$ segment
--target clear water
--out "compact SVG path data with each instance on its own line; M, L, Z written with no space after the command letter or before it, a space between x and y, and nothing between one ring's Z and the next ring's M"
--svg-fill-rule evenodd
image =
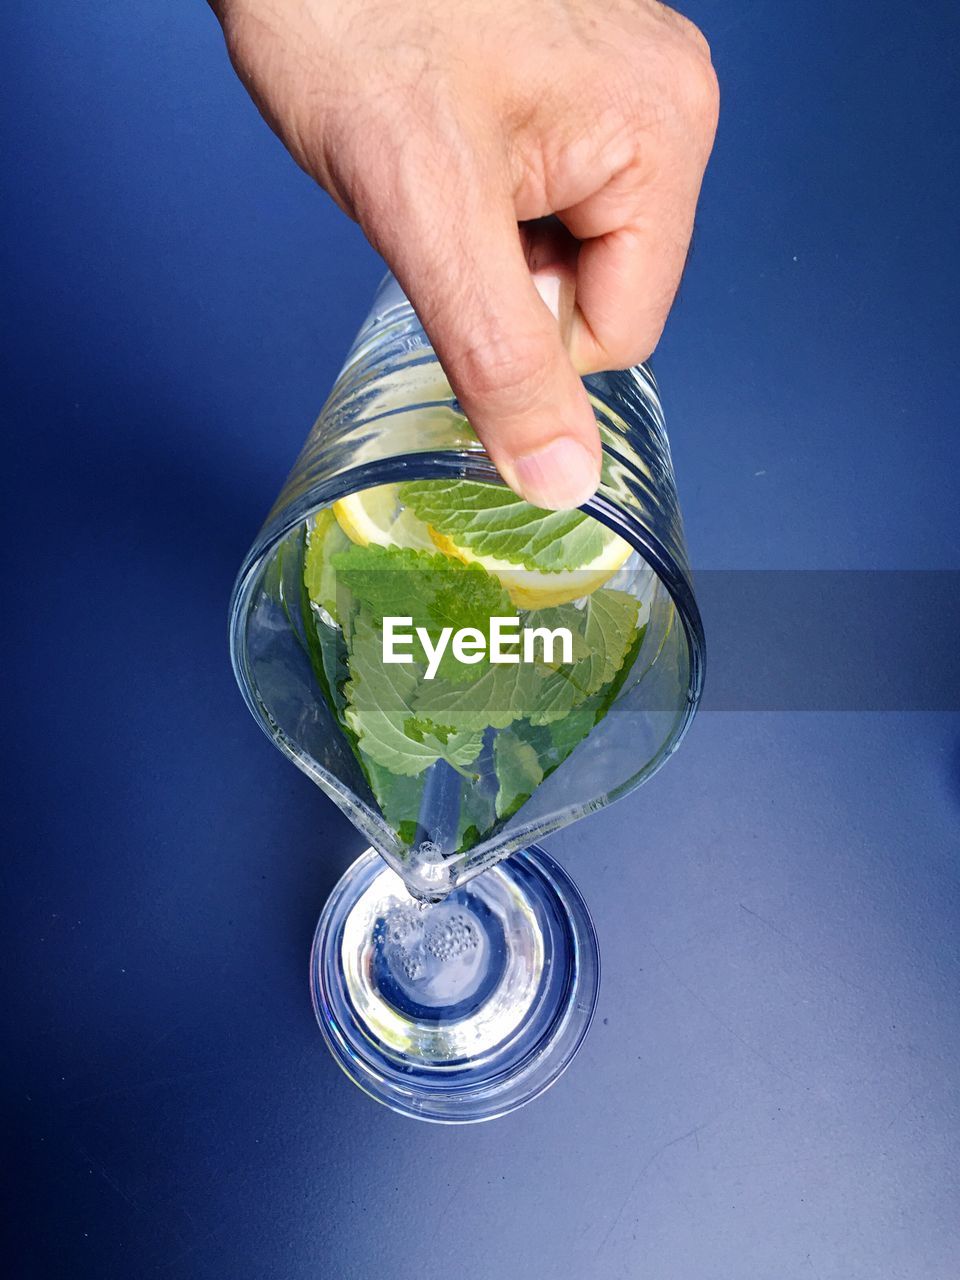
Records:
M370 581L359 584L341 569L324 575L324 563L355 547L328 510L319 510L291 529L265 558L245 616L244 661L252 708L277 745L330 795L421 900L438 901L476 872L633 787L658 766L674 746L688 709L688 646L670 593L636 551L598 587L595 572L575 598L536 609L499 601L523 624L556 620L558 611L577 639L572 664L537 650L536 691L499 686L478 711L472 682L444 661L430 685L421 662L403 667L409 681L399 691L383 684L398 671L383 665L382 628L362 650L354 642L358 617L370 604ZM457 622L490 608L490 581L499 593L508 579L443 560L424 569L419 561L382 570L374 595L415 618L438 595L443 616ZM333 539L318 562L314 541L319 524ZM477 577L486 579L480 606L461 607L477 594ZM475 674L494 684L489 661ZM354 694L358 684L371 686L366 702ZM575 578L566 593L580 590Z
M324 698L360 768L382 816L405 851L406 876L436 899L454 884L451 855L462 854L519 816L542 784L559 769L604 719L639 664L652 662L664 637L650 634L651 606L659 583L641 558L624 544L614 548L619 569L566 571L489 570L440 553L436 546L405 553L394 547L358 547L343 531L355 532L348 518L322 511L301 529L304 580L300 617L318 694ZM533 646L537 661L507 666L483 661L459 667L450 641L431 680L429 660L440 644L436 619L487 624L492 610L517 616L519 627L562 628L571 638L566 655L559 639L550 653L540 637ZM433 651L413 643L415 661L401 667L384 662L380 609L409 611L413 621L434 620ZM610 546L611 536L588 515L576 518L598 545ZM464 596L476 596L475 607L464 605ZM409 516L401 507L399 524Z

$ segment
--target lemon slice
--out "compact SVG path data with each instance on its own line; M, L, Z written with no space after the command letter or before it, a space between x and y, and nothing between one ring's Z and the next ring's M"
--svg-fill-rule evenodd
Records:
M467 564L478 564L501 581L514 604L521 609L538 609L564 604L588 595L602 586L625 564L633 549L627 542L611 531L606 531L602 551L593 560L574 570L552 572L531 570L505 560L478 554L459 546L449 537L430 528L430 534L437 548Z
M370 545L389 546L436 552L437 548L432 539L427 525L421 521L408 509L402 508L398 496L398 484L387 484L355 492L333 504L333 512L340 527L351 541L362 546Z
M441 534L400 503L397 484L388 484L355 492L334 503L333 512L342 531L356 544L390 546L441 553L467 564L477 564L501 581L515 606L527 610L560 605L586 596L605 584L625 564L632 552L631 546L616 534L602 526L602 548L597 556L577 568L563 571L533 570L507 560L477 553L456 543L451 537Z

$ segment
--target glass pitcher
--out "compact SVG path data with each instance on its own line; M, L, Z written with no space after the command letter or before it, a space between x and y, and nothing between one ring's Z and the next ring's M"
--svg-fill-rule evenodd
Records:
M238 575L230 610L231 657L246 703L271 740L334 799L372 845L341 879L321 915L310 964L314 1005L326 1042L349 1076L375 1098L406 1114L450 1123L487 1119L527 1102L555 1080L581 1044L595 1007L599 978L597 939L584 902L564 871L534 842L624 795L649 777L678 746L698 705L704 670L704 635L692 588L672 466L656 384L647 366L585 378L602 439L603 461L600 489L580 513L538 512L508 492L468 424L407 299L388 275L309 438Z

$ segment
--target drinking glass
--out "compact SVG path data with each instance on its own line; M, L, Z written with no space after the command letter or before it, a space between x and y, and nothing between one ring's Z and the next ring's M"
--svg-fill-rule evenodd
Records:
M576 533L604 553L565 575L511 568L442 537L415 513L439 491L453 529L462 527L461 493L486 506L515 502L471 430L407 299L388 275L292 471L240 570L229 610L233 669L249 708L271 740L343 810L371 844L335 886L318 923L310 963L313 1004L326 1043L347 1075L370 1095L403 1114L450 1124L489 1119L523 1105L555 1081L581 1045L596 1006L600 954L589 912L573 882L536 841L621 797L651 776L679 745L700 700L705 658L702 626L692 587L670 453L656 384L648 365L585 378L603 444L602 481ZM415 616L427 582L452 615L469 609L475 591L506 591L505 606L530 622L568 620L579 647L561 662L542 651L535 671L510 667L538 690L533 702L510 707L501 671L484 666L482 678L498 691L482 714L469 671L427 686L420 666L415 711L405 669L360 662L362 628L380 620L362 600L388 598ZM393 576L384 576L379 524L360 527L396 496L389 539L416 549L389 559ZM532 527L549 531L565 518L536 511ZM410 763L393 752L397 732L416 758ZM462 735L435 726L442 705L445 725L468 723ZM432 555L450 545L466 564ZM354 594L343 604L341 578Z

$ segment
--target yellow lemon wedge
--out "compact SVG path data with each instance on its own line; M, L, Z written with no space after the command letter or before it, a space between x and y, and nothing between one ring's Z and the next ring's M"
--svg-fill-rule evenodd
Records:
M490 556L479 555L466 548L460 547L450 538L431 528L430 534L437 549L468 564L478 564L502 582L514 604L520 609L531 610L564 604L588 595L602 586L624 565L633 549L627 542L611 531L606 535L600 555L574 570L550 572L527 569L520 565Z
M399 501L397 484L387 484L355 492L333 504L333 513L342 530L353 543L363 546L369 545L392 546L435 553L437 549L432 539L427 525L421 521L409 510L402 507Z

